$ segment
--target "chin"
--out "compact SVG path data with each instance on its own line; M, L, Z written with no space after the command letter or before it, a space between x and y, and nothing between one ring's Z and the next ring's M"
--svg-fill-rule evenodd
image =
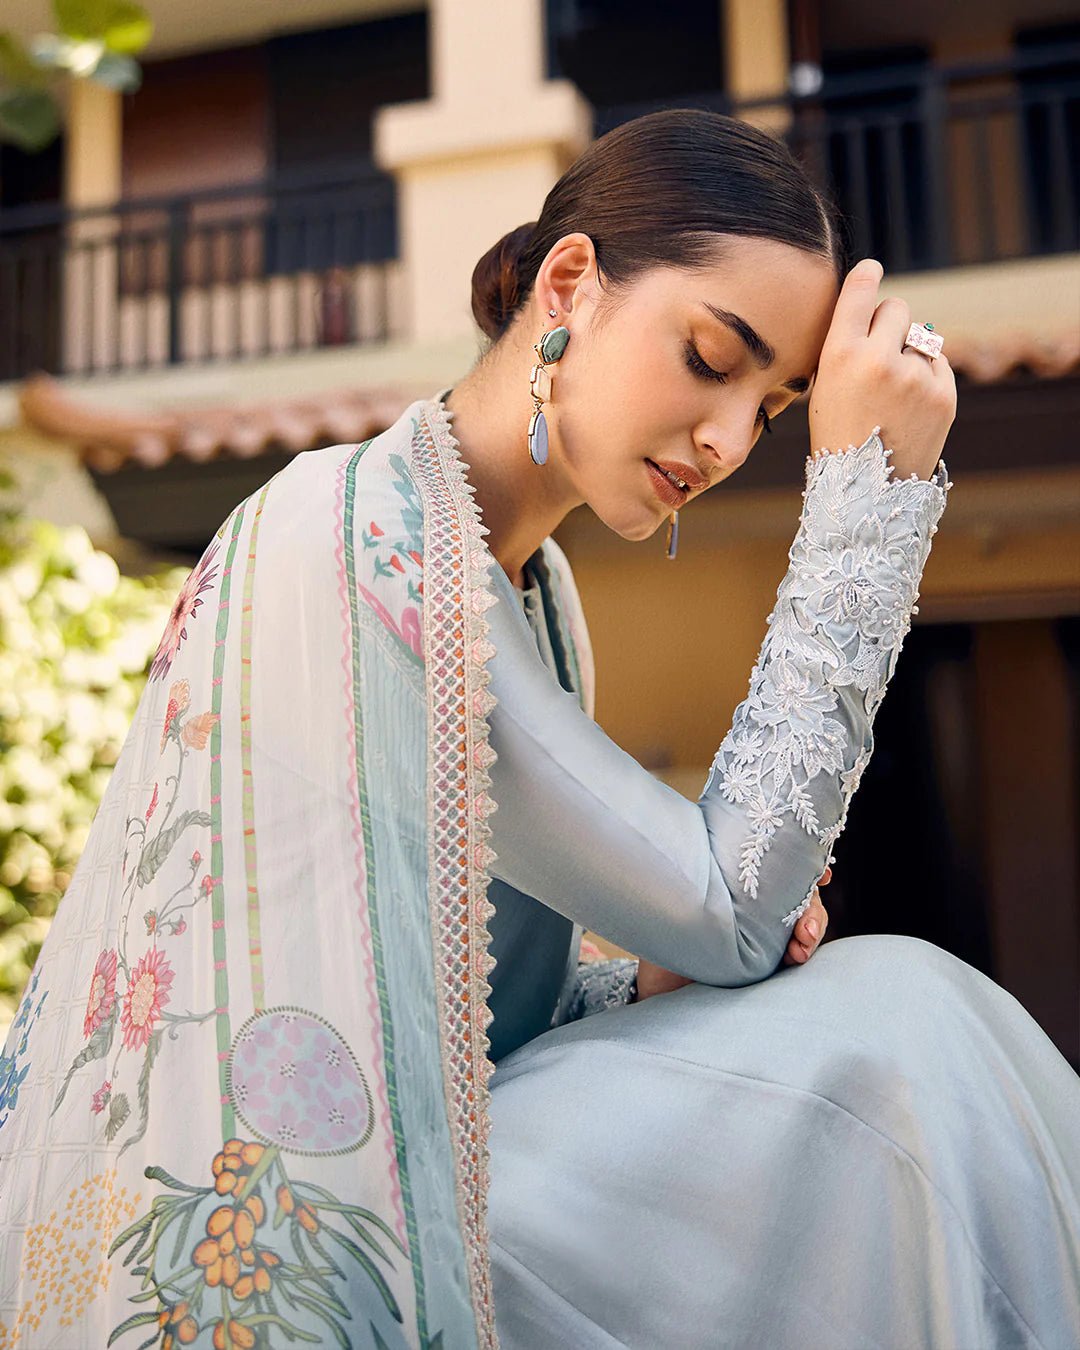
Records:
M645 512L639 506L636 510L615 512L598 510L594 505L593 510L602 523L623 539L633 542L639 542L652 537L663 523L663 519L657 519L654 514Z

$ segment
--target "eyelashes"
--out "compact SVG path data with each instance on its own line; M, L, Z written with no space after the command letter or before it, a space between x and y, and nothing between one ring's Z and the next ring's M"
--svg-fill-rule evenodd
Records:
M715 381L722 384L726 383L728 378L726 374L716 371L705 362L692 340L687 340L685 347L686 364L692 372L702 378ZM758 417L762 420L764 430L767 434L772 434L772 420L762 405L758 411Z

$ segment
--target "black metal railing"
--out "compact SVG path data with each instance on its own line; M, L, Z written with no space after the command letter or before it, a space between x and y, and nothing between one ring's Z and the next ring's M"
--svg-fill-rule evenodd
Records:
M0 380L20 378L37 369L65 375L123 371L195 361L233 360L347 342L377 341L388 337L391 319L390 266L397 256L395 187L393 178L363 164L328 177L293 178L175 196L124 201L96 209L70 210L54 204L0 211Z
M0 380L16 379L38 369L61 374L112 372L188 362L240 359L337 343L381 340L390 335L393 265L397 257L395 181L366 162L321 175L72 211L53 204L0 211ZM654 107L703 106L776 123L798 157L839 202L857 256L878 256L890 271L945 267L1080 249L1080 43L1020 51L1007 61L934 67L926 65L824 77L814 94L789 92L737 105L716 91L596 109L596 134Z
M816 180L828 189L841 208L856 256L875 255L891 271L939 268L1080 249L1080 44L1060 44L1052 48L1018 51L1007 60L934 67L928 64L823 78L814 93L784 93L737 104L715 90L659 102L624 104L596 109L596 135L646 111L683 104L758 119L776 127Z

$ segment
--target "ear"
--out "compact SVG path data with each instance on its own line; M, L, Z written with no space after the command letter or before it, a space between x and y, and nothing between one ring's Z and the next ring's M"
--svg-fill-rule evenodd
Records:
M598 294L598 270L594 243L584 232L573 232L562 237L552 246L537 272L533 300L537 312L535 317L546 327L551 321L548 310L556 309L559 319L563 320Z

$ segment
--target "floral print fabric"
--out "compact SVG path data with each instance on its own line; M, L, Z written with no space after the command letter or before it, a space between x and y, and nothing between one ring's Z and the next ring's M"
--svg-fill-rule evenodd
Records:
M433 404L419 399L379 438L304 454L230 514L182 587L165 627L134 722L0 1058L0 1347L274 1347L292 1344L399 1347L494 1346L482 1219L486 1164L483 865L483 623L485 562L461 464ZM431 655L456 618L467 640ZM464 869L458 839L470 840Z

